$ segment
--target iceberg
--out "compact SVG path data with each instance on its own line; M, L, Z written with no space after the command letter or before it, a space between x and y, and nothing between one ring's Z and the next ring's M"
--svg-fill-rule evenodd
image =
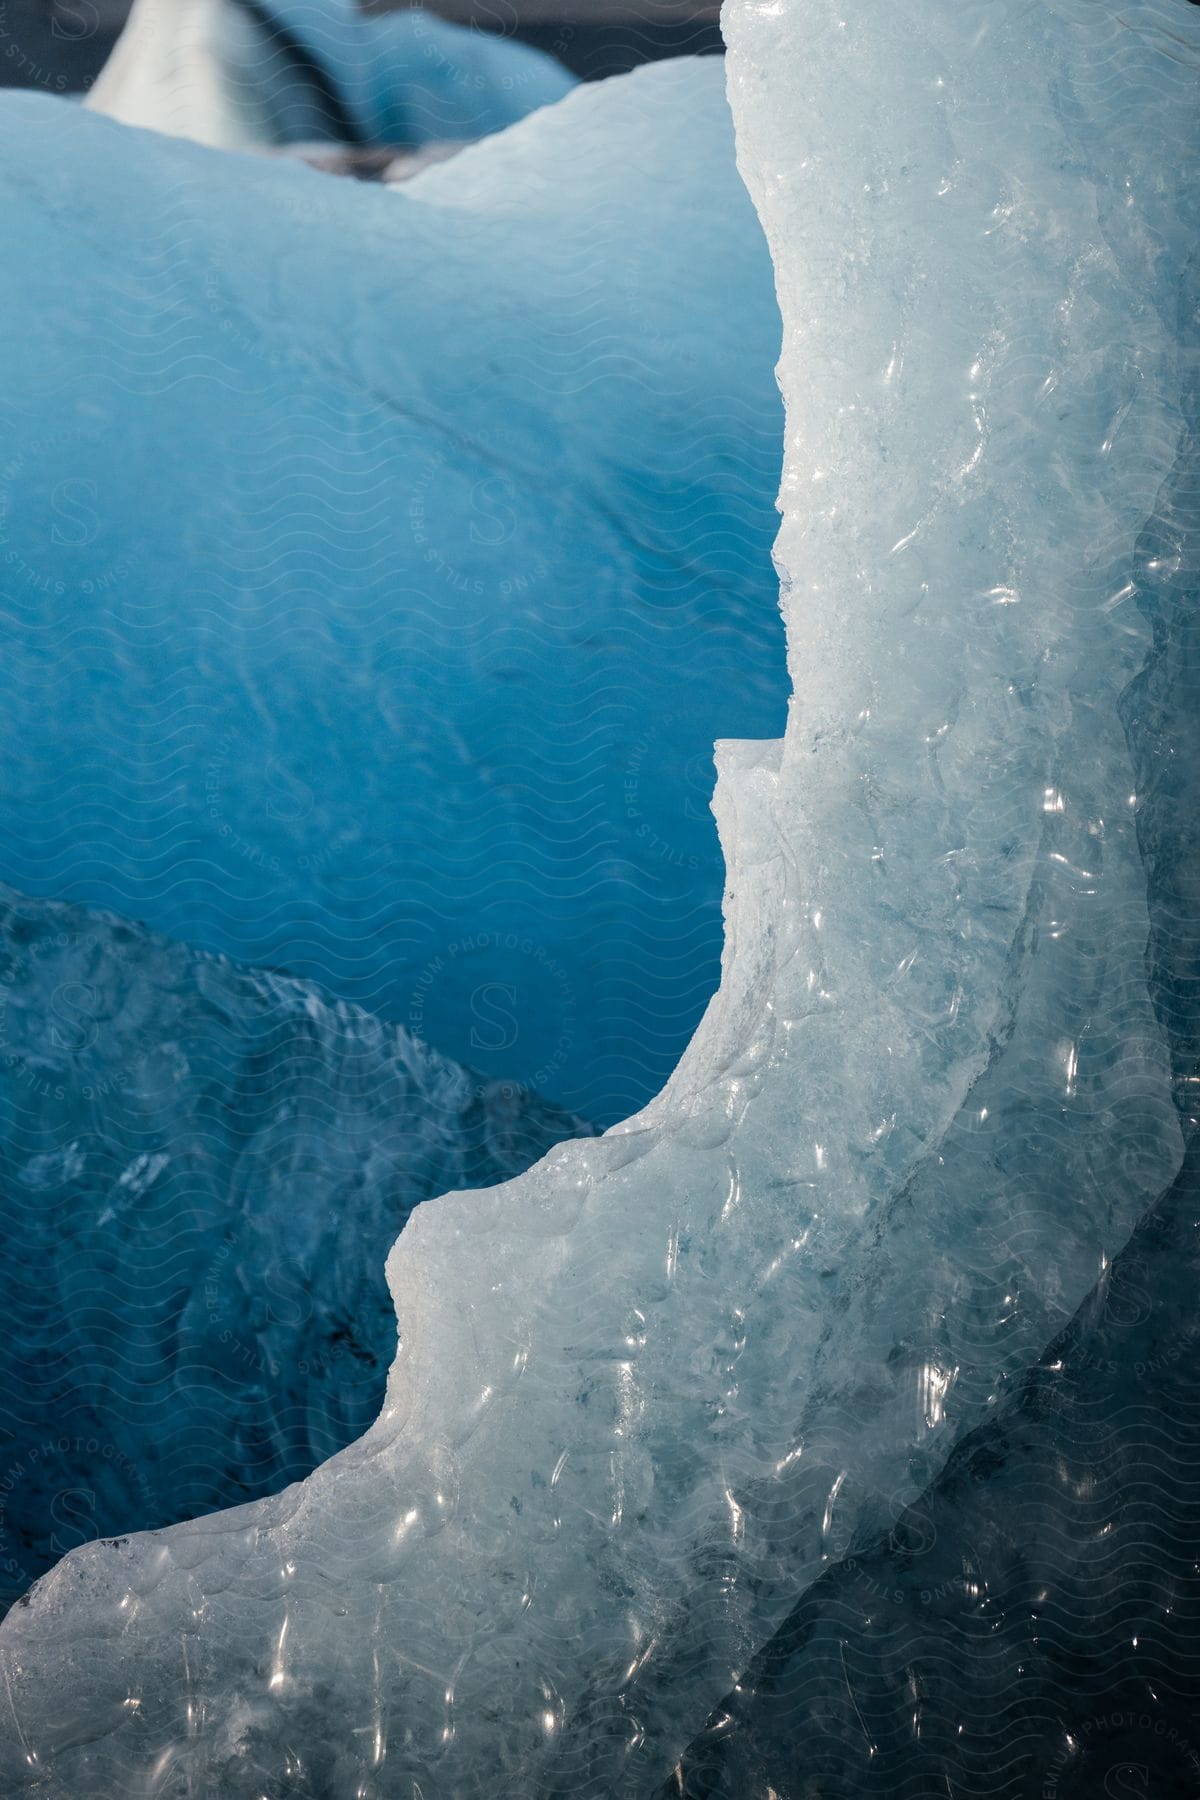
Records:
M470 141L497 131L569 92L575 79L552 58L507 37L466 29L416 8L371 18L349 0L135 0L124 30L85 103L128 124L178 135L219 148L241 150L323 142L415 148L435 141Z
M785 457L778 550L794 697L781 741L723 743L715 805L729 869L721 987L665 1089L642 1112L593 1141L559 1145L518 1180L416 1207L388 1259L401 1336L381 1417L359 1441L282 1495L189 1525L74 1551L5 1620L0 1640L11 1718L0 1769L13 1792L344 1796L645 1795L669 1778L690 1740L821 1573L931 1486L958 1439L1061 1330L1181 1165L1180 1055L1157 969L1173 874L1152 893L1148 855L1160 794L1139 792L1138 698L1162 648L1152 598L1189 551L1177 533L1145 531L1181 450L1189 352L1182 276L1196 239L1191 175L1200 15L1148 0L1113 14L1089 1L916 0L902 23L878 0L847 14L827 0L733 0L725 15L740 163L771 240L784 322Z
M307 985L157 939L130 921L0 891L0 1196L5 1250L0 1282L6 1328L0 1365L0 1597L9 1602L75 1543L141 1526L159 1526L278 1490L360 1435L378 1413L396 1343L396 1315L383 1277L386 1252L415 1204L447 1188L486 1185L517 1174L563 1137L587 1135L588 1126L533 1096L454 1064L407 1034Z
M0 420L0 576L6 601L9 696L0 730L0 874L21 892L132 914L166 935L318 983L467 1063L608 1125L636 1109L664 1082L715 987L720 957L721 862L709 807L714 737L779 731L785 694L782 623L770 557L783 421L774 374L781 328L762 229L739 180L719 63L665 65L576 92L393 192L339 183L303 168L156 139L36 96L7 96L0 117L7 244L0 296L25 350L8 374Z
M933 1483L872 1542L866 1534L828 1567L719 1703L661 1791L661 1800L741 1800L747 1795L816 1791L825 1800L889 1800L898 1793L990 1792L1006 1800L1086 1800L1097 1793L1191 1793L1200 1774L1191 1668L1195 1651L1195 1547L1200 1535L1200 1369L1196 1356L1200 1229L1200 1151L1195 1100L1200 1068L1197 937L1197 822L1200 818L1200 714L1194 688L1196 603L1200 592L1200 404L1194 359L1180 398L1186 427L1174 467L1134 550L1141 567L1154 569L1137 593L1154 645L1120 705L1130 748L1149 906L1148 979L1167 1038L1187 1150L1177 1178L1154 1203L1036 1366L1001 1384L983 1424L962 1439ZM1193 257L1179 296L1185 344L1200 313Z

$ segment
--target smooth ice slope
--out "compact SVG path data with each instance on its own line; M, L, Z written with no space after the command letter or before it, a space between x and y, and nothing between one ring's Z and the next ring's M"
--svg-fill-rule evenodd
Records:
M723 987L670 1085L648 1111L594 1143L561 1147L518 1183L418 1208L388 1266L405 1329L382 1418L360 1444L272 1503L66 1560L0 1633L13 1719L4 1774L16 1791L405 1796L645 1795L822 1564L923 1487L1003 1373L1032 1361L1179 1166L1170 1054L1148 993L1148 892L1137 839L1138 794L1119 709L1151 646L1139 595L1173 560L1141 535L1180 440L1179 274L1195 238L1182 201L1195 118L1188 68L1200 17L1147 0L1113 13L1095 4L916 0L902 22L879 0L845 15L828 0L783 0L727 17L746 168L777 246L789 415L782 547L795 700L782 744L725 747L717 802L730 864Z
M372 19L350 0L215 0L135 0L126 27L85 103L110 117L222 148L243 149L329 140L414 147L433 141L472 140L501 129L569 91L575 79L551 58L503 37L460 28L418 8Z
M185 1518L278 1490L357 1437L376 1417L396 1343L396 1316L383 1278L386 1253L414 1205L452 1185L482 1186L520 1172L558 1141L588 1128L544 1102L456 1065L410 1036L310 986L164 942L124 919L0 892L0 1315L0 1604L12 1600L67 1549L87 1539Z
M780 456L779 321L763 234L737 175L720 66L667 64L578 92L393 194L343 186L309 172L155 139L45 99L6 96L0 112L0 205L7 223L0 303L20 343L0 411L0 567L9 687L0 727L0 872L21 890L111 908L188 942L319 981L456 1057L610 1123L640 1105L668 1075L717 980L721 867L709 806L714 736L779 730L785 695L782 630L769 554Z

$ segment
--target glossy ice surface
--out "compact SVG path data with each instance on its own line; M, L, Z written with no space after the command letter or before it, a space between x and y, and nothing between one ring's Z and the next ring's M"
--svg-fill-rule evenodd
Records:
M6 96L0 123L6 237L0 305L22 330L0 408L0 561L9 685L0 733L0 874L24 892L111 908L179 939L319 982L465 1062L610 1124L650 1098L670 1072L717 981L722 870L711 812L713 738L779 730L786 689L777 582L770 564L783 416L774 374L781 330L763 233L736 172L721 66L713 61L669 65L576 93L391 193L134 131L40 98Z
M1153 522L1182 450L1187 373L1182 276L1195 242L1189 169L1200 14L1149 0L1113 12L1088 0L918 0L903 16L876 0L845 13L830 0L741 1L726 16L741 162L772 242L785 327L784 599L795 700L782 742L723 746L717 804L729 868L723 985L660 1098L599 1141L562 1146L518 1182L418 1208L388 1263L403 1332L383 1414L359 1444L274 1501L153 1537L74 1553L0 1634L12 1714L4 1776L34 1793L414 1796L645 1795L665 1781L689 1741L828 1562L875 1536L938 1475L954 1439L1061 1329L1181 1164L1179 1085L1189 1056L1163 990L1164 884L1167 782L1138 791L1151 758L1135 712L1168 624L1153 602L1189 547Z

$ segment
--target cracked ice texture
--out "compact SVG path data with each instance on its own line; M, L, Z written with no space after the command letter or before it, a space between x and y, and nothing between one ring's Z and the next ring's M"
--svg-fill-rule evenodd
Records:
M403 1333L381 1420L358 1444L276 1501L68 1559L3 1627L11 1718L4 1777L33 1791L435 1796L645 1794L826 1560L918 1492L1005 1376L1033 1361L1180 1163L1170 1052L1149 995L1147 887L1121 705L1151 641L1137 595L1165 566L1139 536L1181 438L1178 274L1192 237L1181 196L1192 107L1176 58L1200 22L1146 0L1121 14L1067 0L1040 7L921 0L904 15L868 0L848 19L824 0L783 0L726 14L743 167L773 242L783 309L788 430L781 559L795 700L782 744L723 746L717 806L729 867L723 985L668 1088L645 1112L596 1142L559 1147L518 1183L418 1208L388 1263Z
M1146 956L1151 992L1167 1038L1188 1150L1176 1180L1159 1196L1036 1366L1015 1377L916 1502L878 1537L831 1564L728 1691L662 1791L662 1800L728 1800L797 1790L831 1800L954 1792L1017 1800L1038 1792L1090 1797L1150 1771L1153 1791L1187 1793L1200 1766L1194 1744L1200 1460L1200 1366L1195 1355L1200 1265L1200 1134L1196 1134L1200 1006L1199 822L1200 818L1200 357L1200 258L1192 256L1179 287L1177 320L1184 357L1179 454L1133 551L1144 572L1134 599L1151 627L1154 648L1120 703L1131 752L1151 926ZM1191 56L1176 82L1200 73L1200 41Z

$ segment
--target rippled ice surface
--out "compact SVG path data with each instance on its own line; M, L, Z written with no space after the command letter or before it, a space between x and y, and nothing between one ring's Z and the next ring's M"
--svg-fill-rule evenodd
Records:
M5 1248L0 1283L6 1329L0 1349L0 1599L7 1604L70 1547L98 1536L169 1523L280 1489L362 1433L378 1413L396 1343L396 1315L383 1277L386 1252L414 1206L451 1186L483 1186L520 1172L559 1140L590 1128L538 1098L454 1064L408 1034L306 984L194 952L115 917L0 891L0 1210Z
M317 981L486 1073L518 1082L607 1124L661 1087L716 984L721 866L710 807L714 737L778 731L785 713L782 628L770 555L780 455L779 318L762 230L738 177L719 63L665 65L571 96L393 193L342 185L309 171L157 141L46 99L8 95L0 112L7 246L0 301L24 348L3 385L0 539L10 689L0 732L0 873L22 891L112 908L182 940Z
M1186 380L1180 397L1188 431L1138 545L1138 603L1152 624L1154 649L1123 697L1151 919L1147 970L1172 1057L1181 1122L1191 1141L1178 1177L1156 1201L1036 1367L1004 1384L986 1422L960 1442L940 1476L873 1541L866 1535L813 1586L720 1702L662 1790L662 1800L741 1800L748 1795L818 1792L824 1800L986 1793L1000 1800L1090 1800L1097 1794L1192 1796L1200 1789L1195 1670L1200 1634L1200 1486L1200 1365L1200 1140L1195 1133L1200 1065L1200 442L1196 385ZM1199 312L1194 258L1178 296L1184 343Z
M388 1263L402 1333L381 1418L360 1442L278 1498L167 1532L73 1553L10 1615L0 1635L12 1723L0 1765L14 1791L319 1796L644 1795L655 1791L831 1562L878 1538L940 1476L959 1434L982 1425L1077 1310L1181 1168L1193 1047L1178 1014L1195 972L1171 911L1190 890L1156 739L1172 729L1161 673L1179 665L1183 615L1152 603L1194 550L1161 503L1182 456L1191 312L1179 299L1195 236L1188 174L1200 16L1151 0L1112 13L1086 0L1027 6L917 0L900 25L884 1L786 0L727 13L740 159L771 239L785 324L784 600L795 701L781 742L723 746L717 804L730 869L722 989L659 1100L600 1140L560 1146L520 1180L417 1209ZM981 1664L961 1692L1001 1706Z

